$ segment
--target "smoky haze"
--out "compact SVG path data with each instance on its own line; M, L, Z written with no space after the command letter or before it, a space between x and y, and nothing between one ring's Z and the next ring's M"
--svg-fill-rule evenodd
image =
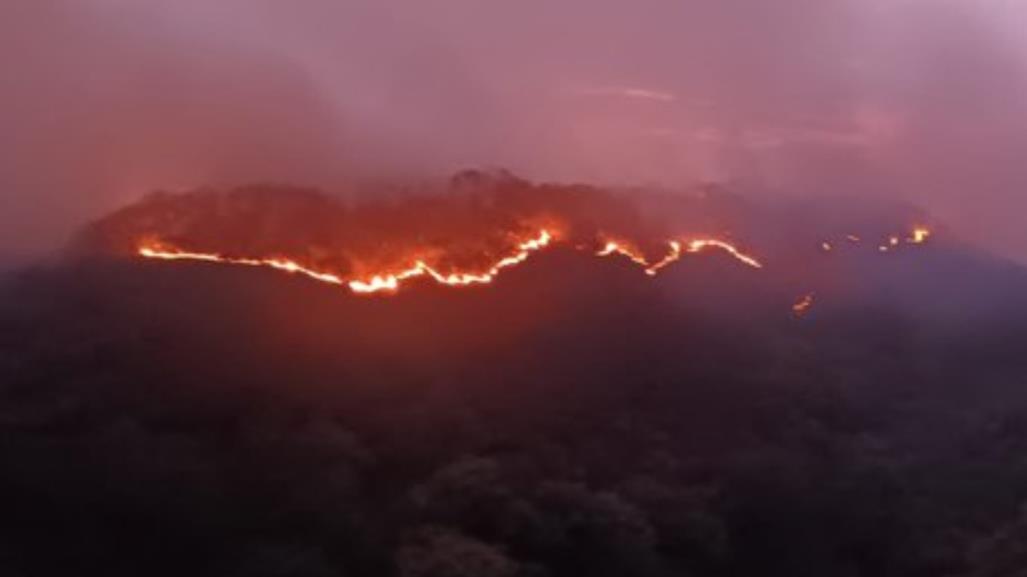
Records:
M1027 233L1022 225L1027 174L1027 47L1021 31L1027 10L1015 0L844 0L786 0L775 2L648 0L640 3L605 0L482 2L478 0L305 2L245 1L11 0L0 6L0 120L0 259L34 256L59 246L75 227L152 189L273 181L336 187L358 179L435 175L470 166L502 166L530 178L678 186L704 181L729 181L750 194L904 199L923 206L972 240L1021 261L1027 261Z

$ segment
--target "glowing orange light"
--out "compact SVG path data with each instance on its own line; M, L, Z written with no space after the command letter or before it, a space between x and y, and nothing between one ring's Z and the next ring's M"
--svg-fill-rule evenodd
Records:
M903 242L910 244L922 244L927 240L931 233L927 228L921 227L915 227L910 236L905 238ZM903 240L897 236L890 236L886 244L879 245L879 251L883 253L888 252L893 248L898 247Z
M669 252L660 260L645 269L645 273L650 276L654 276L662 269L680 259L682 252L680 243L676 241L670 241L668 244L670 248Z
M762 268L763 264L753 257L743 253L733 245L723 241L714 239L699 239L688 242L688 252L695 253L711 247L718 248L727 252L736 259L753 268Z
M922 244L930 237L931 233L929 229L922 227L918 227L913 230L912 236L906 241L916 244Z
M237 258L214 253L193 252L166 247L157 243L145 244L136 251L141 257L165 260L187 260L271 268L291 273L300 274L319 281L335 285L346 285L355 293L373 293L383 291L396 291L402 282L415 277L428 276L440 284L451 286L462 286L491 283L501 270L526 261L533 252L539 251L549 245L553 237L548 231L542 230L537 237L521 242L516 253L501 259L483 272L462 272L442 273L419 259L412 267L395 273L375 275L367 279L355 279L346 281L333 273L311 269L291 260L278 258Z
M415 260L408 268L361 277L345 279L333 272L316 269L293 260L277 257L256 258L252 257L236 257L214 252L202 252L180 249L161 242L143 242L136 251L140 257L162 260L184 260L269 268L303 276L332 285L342 285L359 294L388 293L397 291L405 281L420 277L428 277L438 284L457 287L491 283L505 269L523 263L535 253L549 247L555 238L548 230L541 230L537 236L520 242L513 253L498 260L483 270L467 271L444 271L422 259ZM680 259L685 252L696 253L712 248L723 250L736 259L751 267L761 268L762 264L754 258L743 253L732 244L718 239L695 239L683 244L678 241L668 241L668 251L659 261L651 262L631 243L623 241L609 241L596 255L603 256L618 254L624 256L642 268L645 274L652 276Z
M750 256L741 252L738 248L727 242L716 239L696 239L688 241L684 247L680 241L668 241L668 252L658 261L652 263L639 251L630 244L622 241L613 241L607 242L603 249L597 252L597 256L608 256L614 254L622 255L641 267L648 276L656 276L660 270L681 259L684 253L697 253L709 248L714 248L724 250L733 257L747 265L756 268L762 268L762 263Z
M528 259L532 253L541 250L549 245L554 237L547 231L543 229L537 237L518 244L518 252L498 261L485 271L476 273L460 272L445 274L438 271L423 261L417 261L413 267L393 274L385 275L377 275L368 280L352 280L347 285L356 293L372 293L382 291L394 291L398 289L402 281L412 278L427 275L440 284L451 286L464 286L491 283L501 270L521 263Z
M649 265L648 260L641 253L638 249L625 241L608 241L602 249L596 253L599 256L609 256L615 254L622 255L638 265L647 268Z
M881 253L888 253L893 249L897 248L904 242L908 244L923 244L931 235L931 231L925 227L919 226L913 229L909 236L904 238L897 235L891 235L886 238L882 244L877 245L877 250ZM845 237L849 242L856 243L861 242L861 237L853 234L849 234ZM826 252L830 252L834 247L830 242L824 241L820 246Z
M216 253L205 253L185 251L172 248L165 248L157 244L141 246L138 250L138 254L147 258L166 260L187 260L222 263L258 267L267 267L291 273L300 274L319 281L339 285L343 284L343 280L336 275L307 268L291 260L274 258L265 259L237 258L223 256Z
M815 298L815 293L812 292L805 295L793 304L792 309L794 316L801 317L808 313L814 302Z

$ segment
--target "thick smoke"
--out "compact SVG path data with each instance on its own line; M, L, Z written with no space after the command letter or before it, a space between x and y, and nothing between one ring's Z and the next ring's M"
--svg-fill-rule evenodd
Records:
M103 6L95 2L16 1L0 7L0 61L5 72L2 96L4 130L0 134L0 202L3 206L0 260L52 248L79 224L153 188L179 188L198 184L272 179L293 182L325 182L345 172L344 147L336 109L320 95L313 80L281 54L243 46L225 37L179 26L133 6Z
M356 178L436 174L476 165L503 166L530 178L673 185L724 180L751 194L908 198L983 244L1023 260L1027 238L1019 221L1027 170L1017 157L1027 144L1027 49L1015 25L1027 15L1016 1L876 0L751 2L658 0L485 3L472 0L283 3L266 0L135 2L120 0L47 1L15 0L0 8L0 53L6 83L0 101L5 129L0 137L0 193L4 252L17 254L52 247L77 223L153 189L273 180L333 187Z

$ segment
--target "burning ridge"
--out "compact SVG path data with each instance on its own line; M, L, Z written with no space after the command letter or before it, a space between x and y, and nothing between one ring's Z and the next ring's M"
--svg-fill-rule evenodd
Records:
M541 252L561 245L592 257L620 258L636 266L652 278L689 255L711 251L724 253L740 265L762 270L764 259L732 237L730 216L702 206L703 219L661 218L659 213L644 215L629 198L601 189L579 185L533 184L504 173L465 172L454 176L442 190L378 194L374 203L348 201L312 190L266 186L241 188L227 191L201 190L178 194L156 193L95 223L83 234L81 245L107 254L166 261L193 261L272 269L343 287L355 293L392 293L418 278L453 287L490 284L505 270L521 264ZM904 244L922 244L930 235L926 228L915 228L908 237L890 236L878 249L884 253ZM798 314L805 313L813 299L794 310ZM828 253L834 245L826 239L819 244ZM850 234L847 242L860 243L860 238ZM676 206L692 201L676 197Z
M583 253L600 256L627 255L650 276L690 253L721 249L747 266L760 267L760 262L722 235L673 233L667 224L643 219L629 201L601 189L577 185L535 185L503 173L463 172L454 177L440 194L407 193L401 198L368 203L348 202L306 189L253 187L224 191L203 190L180 194L157 193L98 222L87 231L83 242L104 252L152 259L197 261L267 268L303 275L317 281L343 286L357 293L393 292L412 279L429 279L441 285L458 286L489 284L505 269L521 264L536 254L556 246L569 246Z

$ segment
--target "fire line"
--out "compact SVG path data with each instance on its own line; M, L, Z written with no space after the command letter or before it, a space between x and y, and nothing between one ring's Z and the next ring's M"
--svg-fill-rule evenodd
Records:
M520 242L512 253L479 270L445 272L423 260L417 260L405 269L375 274L365 277L345 279L331 271L319 270L284 257L236 257L214 252L202 252L180 249L158 241L142 243L137 249L137 254L144 258L173 261L177 260L205 262L267 268L300 275L325 283L343 286L358 294L389 293L398 291L405 281L421 277L428 277L438 284L453 287L490 284L503 270L523 263L536 253L552 246L556 239L548 230L542 229L536 236ZM618 254L627 258L642 269L646 275L655 276L662 270L681 259L685 253L698 253L710 249L721 249L745 265L755 268L762 268L762 263L726 241L715 239L695 239L687 241L667 241L668 252L658 260L650 262L632 243L621 241L610 241L595 255L606 256Z
M507 255L482 268L447 272L421 258L415 260L405 268L350 278L345 278L330 270L320 270L283 256L255 257L237 257L217 252L203 252L178 248L158 240L150 240L140 243L135 251L138 256L149 259L173 261L192 261L266 268L303 276L324 283L344 287L357 294L391 294L397 292L407 281L417 278L428 278L440 285L455 287L491 284L506 269L517 266L563 239L546 229L542 229L534 236L517 242ZM760 270L765 266L760 260L744 252L732 243L716 238L698 238L666 241L666 250L660 258L651 260L633 241L606 238L602 242L602 248L591 253L598 257L620 256L640 268L647 276L654 277L687 255L704 252L711 249L723 251L742 264ZM890 236L877 248L881 252L888 252L902 244L922 245L930 238L931 230L917 225L907 236ZM811 292L799 298L792 306L792 313L797 317L804 317L814 304L816 293ZM820 247L830 253L836 247L825 240ZM861 238L851 234L844 237L852 243L859 243ZM589 250L589 244L571 244L577 250Z

